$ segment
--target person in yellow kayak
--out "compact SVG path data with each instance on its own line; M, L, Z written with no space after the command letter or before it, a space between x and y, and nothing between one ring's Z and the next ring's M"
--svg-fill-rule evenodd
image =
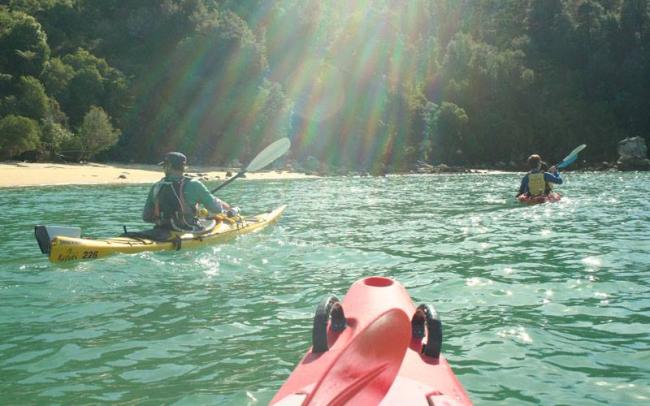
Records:
M165 177L151 187L144 208L142 217L145 222L154 223L157 228L169 229L181 231L196 231L202 228L198 221L199 210L201 206L207 210L210 216L234 210L230 205L212 195L202 182L184 175L187 163L187 159L185 155L179 152L169 152L164 157L163 161L159 163L164 169Z
M547 173L543 168L543 162L541 158L538 154L533 154L528 159L529 172L522 179L517 197L521 195L532 196L532 197L546 195L551 192L551 184L562 184L563 182L560 174L555 166L551 166Z

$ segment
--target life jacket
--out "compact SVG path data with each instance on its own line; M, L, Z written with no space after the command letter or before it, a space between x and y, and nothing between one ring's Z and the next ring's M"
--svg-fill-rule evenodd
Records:
M546 182L545 190L545 194L547 195L551 193L553 189L553 184L550 182Z
M154 220L157 226L181 231L194 230L197 224L196 211L196 207L187 206L184 196L184 185L190 179L185 176L178 180L171 181L164 178L155 185L153 193L154 201Z
M544 195L546 190L546 182L544 179L544 172L539 172L535 173L528 173L528 188L530 196L537 196Z

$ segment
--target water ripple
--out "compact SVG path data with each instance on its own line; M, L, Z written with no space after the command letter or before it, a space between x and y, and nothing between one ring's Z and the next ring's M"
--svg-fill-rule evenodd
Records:
M310 345L313 311L325 294L343 295L354 280L374 274L394 277L405 285L416 303L433 303L443 320L445 339L443 351L473 400L480 404L647 404L650 399L650 249L650 179L647 173L567 174L562 202L525 208L512 199L519 176L507 174L372 177L235 183L221 196L252 213L286 203L289 207L278 225L226 244L193 251L120 255L93 262L61 265L47 264L33 240L33 224L50 223L80 225L90 237L108 236L139 227L140 210L148 188L141 186L86 186L10 189L0 197L0 218L5 230L0 271L0 367L3 404L32 403L266 404Z

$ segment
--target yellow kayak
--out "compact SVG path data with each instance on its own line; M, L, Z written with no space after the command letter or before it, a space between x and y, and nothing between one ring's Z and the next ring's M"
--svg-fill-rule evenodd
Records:
M157 233L151 230L143 232L127 233L121 236L105 239L92 239L80 238L68 232L67 235L57 235L52 229L70 230L70 228L58 227L36 226L36 237L42 252L47 254L51 262L61 262L96 259L117 253L134 253L146 251L173 250L189 249L225 241L238 235L257 231L277 221L287 206L283 205L272 211L249 217L219 217L204 231L199 233L189 232L166 231L164 236L153 236Z

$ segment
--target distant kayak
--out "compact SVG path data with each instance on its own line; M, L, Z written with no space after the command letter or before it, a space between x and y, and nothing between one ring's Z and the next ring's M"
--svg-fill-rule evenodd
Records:
M43 253L47 255L52 262L62 262L95 259L118 253L134 253L146 251L175 250L194 248L226 241L235 236L256 231L278 220L287 206L284 205L270 212L248 217L219 217L215 220L210 220L208 227L202 232L187 232L152 230L147 230L140 232L127 232L120 236L106 239L98 239L80 238L80 229L71 227L36 226L35 231L36 238Z
M441 352L442 338L442 325L435 310L429 305L421 305L416 308L404 287L397 281L382 277L371 277L354 282L341 303L335 296L327 296L317 308L312 336L312 346L271 401L274 405L431 405L435 404L458 405L472 405L471 401Z
M547 195L542 195L533 197L525 195L521 195L516 198L520 203L525 204L531 205L556 202L561 200L560 194L556 192L552 192Z

